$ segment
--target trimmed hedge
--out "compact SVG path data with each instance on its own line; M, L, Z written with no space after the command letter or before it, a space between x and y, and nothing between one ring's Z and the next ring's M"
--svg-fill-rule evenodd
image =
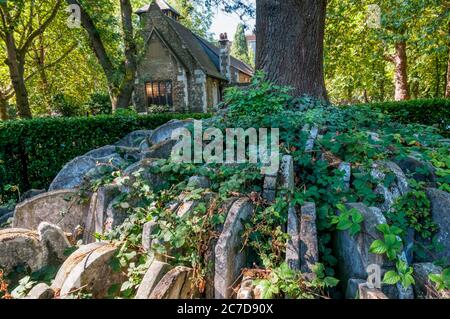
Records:
M141 116L121 116L103 115L91 117L57 118L41 118L29 120L23 120L0 122L0 195L0 205L1 197L8 198L13 194L4 190L6 184L18 185L21 192L25 191L31 188L46 189L59 171L69 161L93 149L116 142L130 132L141 129L153 129L173 119L194 118L198 119L211 117L207 114L184 114L167 113Z
M365 104L361 104L368 107L380 109L384 113L390 115L394 120L405 124L414 123L437 127L439 129L439 133L446 137L450 136L450 132L449 128L450 124L450 99L416 99L418 100L399 101Z

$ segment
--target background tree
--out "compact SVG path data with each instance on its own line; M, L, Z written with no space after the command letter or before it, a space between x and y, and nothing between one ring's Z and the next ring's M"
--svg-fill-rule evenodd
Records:
M323 65L323 51L326 5L327 0L288 0L282 1L256 0L256 36L257 40L256 59L256 68L264 71L270 81L282 85L290 85L293 89L293 94L300 95L307 95L324 100L328 99L325 87Z
M239 59L249 64L250 64L250 60L248 46L245 34L245 28L244 24L240 23L237 27L231 49L231 54L238 59Z
M51 1L41 1L37 2L34 0L29 1L20 0L18 1L6 1L0 3L0 37L3 41L6 48L6 64L8 67L12 84L14 90L17 108L20 117L25 118L31 118L32 114L29 105L27 89L25 83L25 61L26 55L32 47L33 43L37 37L41 36L46 29L55 18L63 0ZM28 13L27 19L20 19L26 12Z

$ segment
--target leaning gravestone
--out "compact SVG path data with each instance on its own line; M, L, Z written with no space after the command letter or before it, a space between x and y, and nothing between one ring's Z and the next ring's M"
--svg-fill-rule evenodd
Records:
M385 218L379 210L375 210L368 207L362 203L351 203L346 205L347 209L355 208L362 214L364 219L361 225L361 231L354 236L351 236L348 230L344 231L337 231L335 241L335 251L337 256L341 282L347 285L349 279L366 279L367 275L366 268L372 264L376 264L383 268L389 264L387 258L382 255L373 254L369 252L369 248L373 241L377 239L383 239L382 235L376 228L377 225L386 223ZM344 291L347 289L344 286Z
M199 294L197 292L193 284L192 277L193 274L192 269L186 267L178 266L165 274L164 276L155 287L150 295L149 299L191 299Z
M447 263L450 262L450 193L438 189L430 188L426 189L426 194L431 204L431 213L434 224L435 223L438 225L439 229L438 233L436 234L437 242L445 248L440 252L436 253L437 258L445 258Z
M315 203L311 202L312 203L306 203L301 207L300 226L300 234L299 238L300 250L300 270L305 273L313 273L313 268L315 264L319 262L319 250L317 237L316 218L316 208Z
M83 243L89 243L94 241L94 234L96 233L103 234L106 220L106 216L108 207L114 198L120 194L119 186L112 184L101 186L92 196L90 202L89 211L86 220L86 226L83 239Z
M84 177L90 170L95 168L97 162L94 158L85 156L79 156L67 163L60 171L52 182L49 187L49 191L53 191L61 189L70 189L79 187L83 183Z
M60 298L66 298L71 292L85 289L91 293L93 298L104 298L110 295L110 290L113 286L122 284L127 278L120 270L115 271L111 265L111 262L117 251L117 247L111 244L105 243L94 243L80 247L79 251L74 252L61 267L51 288L60 288Z
M64 254L65 250L71 246L62 230L57 226L46 223L41 223L36 231L18 228L11 228L0 230L0 268L7 273L16 266L23 265L27 265L32 271L36 271L46 266L53 265L60 265L66 258Z
M84 226L89 207L88 201L81 199L76 190L67 189L69 190L60 190L44 193L27 200L17 205L15 209L13 227L19 228L36 229L41 222L48 222L56 225L62 228L64 232L72 233L77 226Z
M149 299L153 291L158 284L161 280L172 267L168 264L160 261L154 260L145 274L140 284L136 294L135 299Z
M214 279L215 285L215 299L229 299L233 294L232 286L236 281L240 275L242 268L244 268L246 263L246 252L242 250L242 240L241 233L244 228L243 222L251 217L254 208L252 202L247 198L240 198L233 204L228 213L223 229L216 246L215 251L215 275Z
M153 132L148 139L149 145L154 145L170 139L172 138L172 132L176 131L177 129L189 127L188 126L193 123L193 119L187 119L185 120L172 120L154 130Z
M130 147L139 147L139 146L143 140L149 137L153 132L152 130L137 130L139 131L135 131L128 134L116 143L115 145L119 146Z

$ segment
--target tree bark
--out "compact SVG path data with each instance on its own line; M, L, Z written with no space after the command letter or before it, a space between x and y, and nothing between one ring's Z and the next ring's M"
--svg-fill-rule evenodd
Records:
M448 44L448 50L449 54L448 61L447 70L446 83L445 96L446 98L450 98L450 41ZM450 21L448 25L449 33L449 37L450 35Z
M408 83L407 64L406 41L400 41L395 44L395 49L396 51L394 55L386 57L386 59L394 64L395 68L394 82L395 88L395 100L398 101L411 99L410 98Z
M24 76L24 57L20 54L17 51L14 38L12 33L8 31L5 34L6 37L5 40L7 51L7 59L6 63L9 69L11 80L14 90L15 94L16 104L17 110L20 118L32 118L31 110L29 105L27 88L26 88Z
M7 120L8 120L8 115L7 111L8 105L8 99L4 96L2 92L0 92L0 120L4 121Z
M295 95L308 95L323 100L327 100L327 96L324 79L323 62L323 49L326 6L327 0L256 0L256 33L257 39L256 68L265 72L267 79L277 84L291 86Z
M91 17L82 6L78 0L66 0L66 4L72 4L80 6L81 19L81 23L88 35L90 45L100 64L107 79L110 97L113 111L119 108L124 108L129 107L132 94L134 87L134 83L137 65L137 50L133 32L132 16L133 12L130 0L120 0L121 16L124 45L124 52L125 60L123 64L123 71L120 70L114 66L106 50L97 28ZM121 72L125 72L121 77L117 75Z

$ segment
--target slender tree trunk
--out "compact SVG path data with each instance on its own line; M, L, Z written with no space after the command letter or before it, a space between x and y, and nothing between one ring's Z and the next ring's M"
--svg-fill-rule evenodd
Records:
M66 0L67 5L74 4L80 6L81 19L81 23L88 35L90 45L97 58L97 59L103 70L108 82L109 93L113 111L119 108L124 108L129 107L132 94L134 87L134 83L137 65L137 54L136 43L133 35L132 12L132 8L130 0L120 0L121 18L123 33L125 61L122 68L116 68L113 64L106 50L96 25L91 17L78 0ZM120 79L120 72L125 72Z
M327 95L324 82L323 59L324 31L327 0L256 0L256 34L257 38L256 59L256 68L265 72L268 79L280 85L287 85L293 87L295 95L307 95L327 101Z
M124 62L125 72L124 77L120 86L115 105L113 105L113 110L120 108L126 108L130 106L131 99L134 88L134 83L137 67L137 49L133 31L132 16L132 8L130 0L120 0L121 13L121 17L124 36L123 35L125 47L124 49L125 59L125 64Z
M396 52L394 58L393 56L393 60L395 67L395 74L394 78L395 88L395 100L397 101L406 100L410 99L408 84L407 65L406 42L402 41L395 44Z
M448 44L448 49L449 53L447 69L446 83L445 96L446 98L450 98L450 41ZM449 31L449 37L450 35L450 21L448 25Z
M6 97L0 91L0 120L4 121L7 120L8 120L8 115L7 111L8 105L8 101Z
M19 116L22 118L30 118L32 117L28 99L28 94L24 78L24 57L18 54L16 47L14 38L12 33L7 32L5 41L7 50L7 63L9 70L11 79L15 94L16 104Z

